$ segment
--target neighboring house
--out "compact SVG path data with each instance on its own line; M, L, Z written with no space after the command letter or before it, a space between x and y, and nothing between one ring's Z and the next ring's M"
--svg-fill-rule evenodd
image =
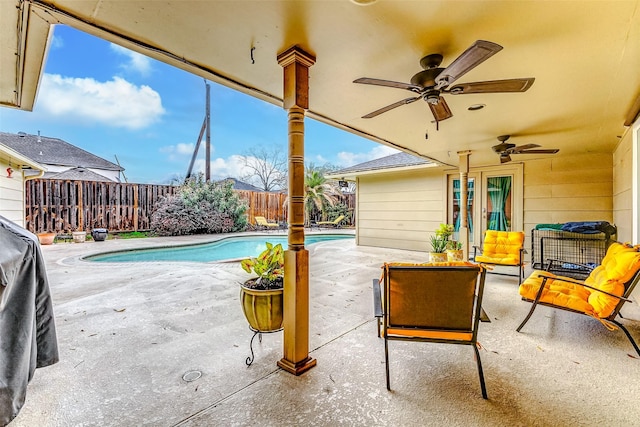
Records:
M228 177L228 178L218 181L221 182L232 182L234 191L235 190L249 191L260 192L264 192L260 188L239 180L235 178Z
M618 210L614 201L629 203L632 169L632 132L627 132L613 153L555 154L534 159L482 167L471 167L469 173L469 198L467 205L469 209L470 239L472 244L479 242L483 233L492 221L504 216L509 228L524 231L528 241L535 225L541 223L559 223L573 221L606 221L617 224L619 241L629 240L632 236L630 209ZM357 243L361 245L425 251L429 249L428 238L440 223L454 223L458 222L460 173L455 169L402 153L349 167L332 173L331 178L357 181L356 217ZM499 198L495 194L502 192L505 197Z
M124 171L122 167L75 146L61 139L29 134L22 132L16 134L0 132L0 143L14 150L32 161L45 166L46 171L42 178L93 181L105 181L120 182L120 173Z
M25 228L25 203L24 184L27 179L38 177L46 171L45 167L30 159L13 149L1 143L0 144L0 215Z

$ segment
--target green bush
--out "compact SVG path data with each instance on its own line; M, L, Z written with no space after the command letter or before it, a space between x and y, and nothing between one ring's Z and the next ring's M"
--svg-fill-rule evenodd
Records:
M151 228L154 233L160 236L220 233L242 231L247 227L246 212L247 206L233 190L231 182L206 182L200 174L184 183L177 193L164 198L157 205L151 219Z

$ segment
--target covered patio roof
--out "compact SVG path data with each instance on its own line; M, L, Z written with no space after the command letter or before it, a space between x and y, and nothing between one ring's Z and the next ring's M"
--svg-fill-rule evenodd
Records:
M521 1L345 1L170 1L166 2L101 0L8 0L0 2L0 59L4 67L0 76L0 105L32 110L46 58L50 24L67 24L275 104L282 105L282 70L275 57L295 44L318 59L311 69L308 116L394 147L453 166L459 162L455 152L472 150L471 166L499 164L499 158L491 149L499 135L510 134L515 145L534 143L567 154L578 152L611 152L628 124L637 116L640 90L640 6L639 0L572 2ZM503 46L502 50L458 79L455 83L534 77L533 87L523 93L443 95L454 117L436 124L427 104L422 99L367 120L361 116L416 94L402 89L352 83L356 78L367 77L408 83L412 75L422 70L419 59L434 52L444 55L444 68L477 40L487 40ZM468 107L479 103L485 108L469 112Z

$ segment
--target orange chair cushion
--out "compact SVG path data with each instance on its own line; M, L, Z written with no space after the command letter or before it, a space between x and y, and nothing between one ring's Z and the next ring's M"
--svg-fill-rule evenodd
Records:
M575 279L557 276L547 272L534 271L520 286L519 292L522 297L533 300L536 296L542 282L541 274L553 277L546 282L540 301L546 303L579 311L584 313L602 318L610 316L620 300L612 296L578 285L554 279L561 278L576 281ZM583 283L592 287L621 297L625 291L625 283L629 281L640 268L640 252L633 247L615 242L608 248L607 253L600 266L596 267Z
M482 254L475 257L475 261L481 263L507 265L511 265L516 266L521 264L520 256L524 241L524 232L487 230L485 236L482 249Z

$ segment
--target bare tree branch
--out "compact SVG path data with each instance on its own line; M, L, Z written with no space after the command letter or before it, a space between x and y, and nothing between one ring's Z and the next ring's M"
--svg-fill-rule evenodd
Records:
M241 177L242 180L258 187L264 191L270 191L287 189L287 160L285 151L279 147L265 148L267 147L252 147L241 156L248 173Z

